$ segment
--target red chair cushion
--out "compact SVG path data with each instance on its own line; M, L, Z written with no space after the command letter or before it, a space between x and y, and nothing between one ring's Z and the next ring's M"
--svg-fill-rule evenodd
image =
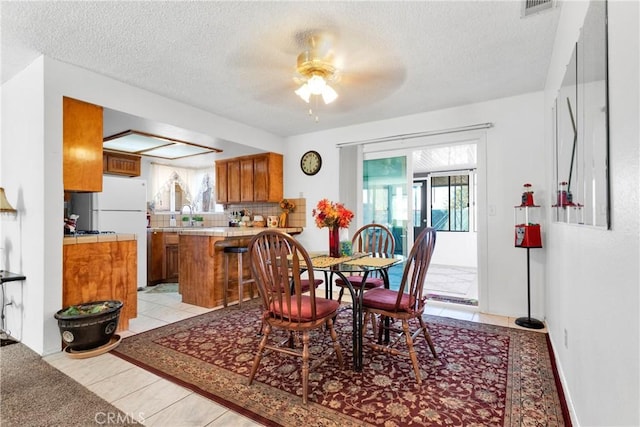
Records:
M289 313L286 306L284 312L280 308L280 301L274 301L271 305L270 311L277 315L281 315L292 320L298 320L299 316L300 321L309 321L313 320L311 313L311 297L302 294L301 299L301 306L300 313L298 313L298 308L296 303L292 301L291 313ZM331 315L338 310L339 304L337 301L323 298L316 298L316 319L323 318Z
M310 289L310 280L306 279L301 279L301 288L303 293L308 292ZM320 279L314 279L314 287L316 288L322 284L324 280Z
M384 286L384 279L377 277L367 277L365 284L364 289L370 289L382 287ZM347 278L351 283L353 287L357 289L362 286L362 276L347 276ZM335 285L342 287L346 287L346 285L342 279L336 279Z
M396 303L398 295L397 291L381 288L376 288L364 293L363 300L363 308L373 308L388 311L408 311L413 304L412 303L413 298L408 294L403 294L400 305L397 310L396 309Z

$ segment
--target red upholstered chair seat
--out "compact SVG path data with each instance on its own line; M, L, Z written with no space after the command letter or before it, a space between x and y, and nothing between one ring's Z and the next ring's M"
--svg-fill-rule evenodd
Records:
M302 292L305 293L309 291L310 289L310 281L307 279L302 279L300 280ZM314 279L315 288L317 288L323 283L323 279Z
M395 240L391 231L383 224L372 223L363 226L356 231L352 239L352 250L356 253L366 252L386 254L395 254ZM361 290L367 290L384 287L384 280L380 275L380 273L372 272L367 278L363 288L362 283L362 275L356 274L346 277L354 288L356 298ZM338 301L341 301L345 290L349 285L341 279L336 279L335 283L340 289Z
M384 286L384 280L380 277L368 277L365 282L364 289L367 290ZM351 283L354 288L359 289L362 285L363 276L348 276L347 278ZM335 284L340 287L345 287L346 285L342 279L336 279Z
M252 276L256 281L262 302L262 333L250 372L248 384L251 385L260 366L263 357L272 352L280 353L284 356L293 356L301 358L300 374L303 404L308 403L309 372L319 366L330 357L335 355L340 366L343 364L342 350L334 327L333 320L339 307L339 301L316 297L316 288L324 281L320 279L315 279L312 262L305 248L289 234L274 230L265 230L254 236L249 243L248 248L251 264ZM322 351L310 351L310 345L318 348L327 347L326 334L310 334L314 329L328 332L332 346ZM289 333L289 345L284 347L280 337L271 335L274 329Z
M279 301L273 301L271 306L270 311L284 317L299 321L309 321L314 320L311 311L311 304L309 296L304 295L300 297L301 303L299 312L297 304L293 300L290 313L285 304L284 310L281 310L280 303ZM324 317L328 316L337 311L339 304L337 301L316 297L316 318Z
M427 226L414 241L412 248L405 262L402 278L397 291L381 288L376 288L363 293L362 307L364 312L363 327L363 337L369 318L373 319L378 315L380 327L377 334L374 325L374 336L377 335L377 342L368 343L373 349L393 355L401 355L410 359L412 364L417 383L422 383L420 367L413 341L420 335L424 336L434 357L437 357L436 349L427 328L425 321L422 317L424 312L426 299L423 295L425 280L435 246L436 236L436 230ZM397 333L406 339L389 339L389 332ZM388 320L396 320L402 323L400 328ZM420 327L412 331L410 321ZM397 348L406 342L406 350ZM386 332L386 340L383 341L383 332Z
M396 304L398 295L397 291L381 288L377 288L366 292L363 296L363 306L380 310L389 311L409 311L409 308L413 306L413 297L408 294L403 294L400 304L396 309Z

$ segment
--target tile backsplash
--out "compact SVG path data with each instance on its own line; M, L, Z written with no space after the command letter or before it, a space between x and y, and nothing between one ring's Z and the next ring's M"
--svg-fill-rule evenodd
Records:
M194 216L199 216L203 217L203 227L225 227L229 225L229 217L231 212L235 212L248 209L251 213L251 220L256 215L261 215L266 220L267 216L277 216L281 214L282 210L278 203L261 203L253 204L234 204L226 205L224 213L195 213ZM288 217L288 225L292 227L306 227L306 198L289 198L296 206L293 212L289 212ZM170 227L172 213L167 212L150 214L150 226L153 228L163 228ZM173 213L176 220L176 227L182 227L181 221L182 215L178 213Z

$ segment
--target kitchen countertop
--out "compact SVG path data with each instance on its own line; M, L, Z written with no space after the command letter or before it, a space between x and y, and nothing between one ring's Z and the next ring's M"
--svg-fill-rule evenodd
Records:
M149 228L148 231L177 232L184 235L199 236L230 237L234 237L253 236L269 228L263 227L192 227L188 228L174 227L167 227L165 228ZM271 228L274 230L282 231L291 234L297 234L303 231L303 227L289 227L285 228Z
M74 236L65 236L63 239L63 245L83 244L88 243L112 242L115 241L127 241L136 240L136 234L116 233L114 234L93 234Z

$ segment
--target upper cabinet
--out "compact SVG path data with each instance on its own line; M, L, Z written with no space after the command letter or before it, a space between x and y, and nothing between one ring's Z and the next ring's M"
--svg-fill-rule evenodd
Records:
M122 153L107 151L103 151L103 172L106 174L121 175L131 177L135 177L140 176L141 158L139 155L135 155Z
M279 202L283 196L283 156L275 153L265 153L256 155L246 156L216 162L217 203L223 204L234 203L263 202Z
M99 106L70 98L63 97L63 179L65 191L92 192L102 192L103 156L103 108Z

